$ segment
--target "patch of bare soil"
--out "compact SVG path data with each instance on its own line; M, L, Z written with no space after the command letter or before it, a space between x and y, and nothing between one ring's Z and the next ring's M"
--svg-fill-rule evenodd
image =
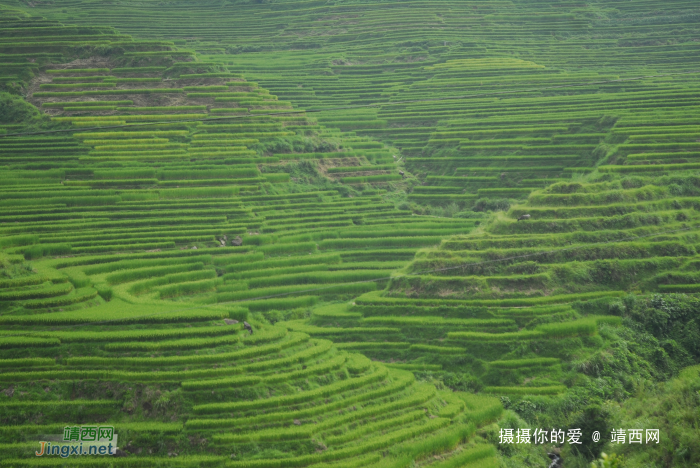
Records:
M333 179L338 177L338 175L332 173L328 173L326 169L338 167L362 166L368 163L364 157L340 157L338 158L331 158L319 160L317 165L320 173L326 177ZM337 154L342 155L342 152Z
M29 84L27 101L40 108L43 103L60 102L69 102L77 104L99 101L116 101L129 100L133 101L133 107L146 107L196 105L206 105L213 108L212 98L188 99L186 94L134 94L94 96L48 97L34 97L34 93L41 91L40 85L51 83L55 76L44 72L36 75ZM218 77L186 79L165 79L160 82L152 82L118 83L112 90L123 90L147 88L179 88L183 86L204 86L221 85L234 80ZM114 68L115 64L108 59L97 57L92 57L88 59L79 59L68 63L54 65L50 69L93 68ZM80 114L87 111L64 111L58 108L44 108L43 111L49 116L73 115ZM90 115L99 116L108 116L118 114L122 111L90 111ZM149 73L130 73L130 74L117 75L121 78L143 77ZM84 87L79 90L90 90L94 88ZM76 77L89 76L75 74Z

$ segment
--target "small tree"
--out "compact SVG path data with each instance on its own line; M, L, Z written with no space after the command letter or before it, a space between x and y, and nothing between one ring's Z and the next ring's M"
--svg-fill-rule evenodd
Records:
M575 421L572 427L581 428L583 436L579 441L583 442L579 445L573 444L571 446L573 452L583 455L587 460L591 461L600 457L608 436L611 432L611 428L608 422L609 413L598 405L592 405L585 408L583 412ZM594 431L598 431L601 436L597 443L593 441L592 435Z

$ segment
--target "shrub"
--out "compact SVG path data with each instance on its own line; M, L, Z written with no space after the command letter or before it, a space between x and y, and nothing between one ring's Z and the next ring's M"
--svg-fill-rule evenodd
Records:
M480 212L481 211L507 211L510 207L510 200L502 198L498 199L480 198L475 203L472 209L474 211Z
M486 393L505 395L556 395L565 392L567 388L564 386L549 386L547 387L484 387L482 391Z

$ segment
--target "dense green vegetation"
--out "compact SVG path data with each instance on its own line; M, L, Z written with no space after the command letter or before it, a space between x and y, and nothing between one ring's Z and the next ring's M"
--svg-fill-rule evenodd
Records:
M560 453L567 466L584 466L608 453L628 467L697 465L697 372L700 344L697 211L700 191L696 5L686 1L563 3L522 1L482 2L250 1L142 3L58 0L44 3L7 0L0 8L0 135L0 312L0 466L66 465L65 459L34 457L36 434L60 434L64 425L113 422L124 458L85 460L90 466L373 467L547 466L547 451ZM499 445L499 428L578 427L604 432L600 444ZM636 426L661 429L659 447L609 444L611 429Z
M590 172L602 159L609 158L633 126L664 125L659 118L692 126L697 83L694 75L663 75L694 70L699 62L695 38L697 6L684 0L636 3L615 0L557 4L524 1L444 2L293 1L287 0L256 2L241 0L200 3L196 12L175 1L166 6L121 0L105 8L96 2L60 0L36 6L45 15L86 25L110 25L123 32L158 41L169 40L200 53L202 62L231 67L299 109L315 109L363 105L375 102L389 103L383 106L329 111L318 114L322 124L371 136L400 148L409 169L424 180L408 197L417 204L472 206L474 199L520 198L556 180ZM435 100L460 95L473 95L469 101ZM696 139L687 139L685 151L691 151ZM620 118L624 133L612 128ZM629 81L616 81L639 76L649 78Z
M475 431L497 419L503 408L496 398L459 394L418 380L407 370L386 366L321 339L272 325L280 320L307 317L309 307L321 300L353 297L377 289L422 246L438 244L443 236L470 230L475 223L468 219L447 219L441 225L395 205L392 190L412 184L400 177L391 147L319 125L306 115L268 116L269 111L291 108L264 88L225 68L182 59L174 44L131 41L130 37L111 38L98 28L79 28L21 14L2 17L4 30L40 36L52 28L54 35L97 36L104 50L68 48L15 84L31 90L27 101L11 92L2 95L3 133L31 133L0 139L2 278L0 282L0 417L3 466L66 465L66 459L34 457L36 434L61 434L65 425L112 423L120 437L119 463L126 466L367 466L408 467L411 463L444 454L451 464L466 461L495 463L496 449ZM343 180L343 171L327 179L326 168L370 167L369 174ZM242 120L200 121L212 114L244 115ZM90 466L112 466L114 458L88 459ZM30 134L45 129L74 129L67 133ZM243 328L243 320L252 323L252 335ZM54 36L36 46L50 48ZM111 128L127 122L147 125ZM120 44L134 42L139 53Z
M678 377L662 384L640 388L638 394L628 400L619 408L611 407L614 415L612 419L620 425L638 426L642 424L658 427L669 436L657 447L646 447L641 450L633 450L629 447L618 447L619 451L628 461L628 465L634 466L675 464L691 466L700 462L700 455L697 451L699 431L697 415L700 404L697 396L700 389L699 366L692 366L683 370Z

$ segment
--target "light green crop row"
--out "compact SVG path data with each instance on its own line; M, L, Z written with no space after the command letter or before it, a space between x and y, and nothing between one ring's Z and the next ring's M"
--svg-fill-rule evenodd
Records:
M280 352L285 347L296 345L308 341L308 336L298 335L292 338L283 344L272 344L231 352L207 355L197 355L177 356L154 358L136 358L82 357L68 358L65 365L72 366L126 366L130 367L187 365L202 364L227 360L233 361L253 356L263 356L269 354Z
M128 323L166 323L216 320L231 316L236 311L224 311L220 309L208 310L198 310L194 307L190 310L172 310L165 314L161 313L144 314L136 308L126 306L113 300L104 305L84 310L44 313L29 315L8 315L0 316L0 323L20 325L48 325L52 326L64 324L73 324L99 322L103 322L106 313L110 314L110 322L123 324ZM72 296L63 296L69 298Z
M124 83L134 83L155 82L160 82L163 80L160 78L122 78L110 77L105 79L105 82Z
M307 391L291 395L285 395L264 399L249 401L218 403L213 403L193 406L193 412L198 413L212 413L242 411L246 411L254 409L278 407L300 403L337 394L346 391L357 389L378 381L384 380L388 374L387 368L381 367L371 374L359 377L341 381L322 387Z
M116 106L88 106L86 107L77 106L73 107L64 107L63 110L68 112L91 111L109 111L116 110Z
M250 301L269 302L273 304L275 300L265 299L269 297L283 296L287 297L311 294L320 295L333 295L360 294L371 291L375 291L378 288L374 282L361 282L347 284L343 283L335 284L331 283L295 285L253 289L242 291L219 293L214 300L219 303L232 302L239 302L247 307L251 307Z
M462 355L466 354L466 350L464 348L443 346L439 346L423 344L413 344L409 347L411 351L432 353L439 354L462 354Z
M221 285L224 281L220 278L215 278L216 274L215 271L213 275L210 274L205 276L204 274L198 275L197 280L189 279L185 282L180 281L174 284L158 288L156 290L160 299L172 298L177 297L215 291L217 286Z
M281 373L266 377L252 375L213 380L185 381L182 384L182 388L187 391L207 390L213 388L228 388L255 385L262 382L266 383L270 383L286 381L291 381L311 375L320 374L334 370L340 367L346 362L346 355L339 355L323 363L308 367L304 369ZM294 356L297 362L302 362L305 358L302 351ZM314 357L318 351L312 348L309 350L314 352Z
M349 396L344 399L297 411L273 412L244 418L222 419L189 419L185 426L196 429L241 426L251 426L264 423L306 418L328 413L337 409L394 394L405 389L414 383L415 377L410 372L391 370L390 375L392 379L392 383L383 387L365 392L359 395ZM408 397L382 405L372 407L364 410L354 411L326 420L319 429L334 427L341 424L374 415L409 407L430 400L435 394L435 388L431 385L424 384L419 391Z
M12 368L19 367L50 367L56 365L56 360L49 358L19 358L17 359L0 359L0 369ZM0 339L2 339L1 335Z
M11 288L15 288L24 286L28 286L41 284L50 280L47 276L39 275L31 275L33 276L22 277L11 279L6 279L0 280L0 289Z
M19 289L8 291L0 292L0 301L14 301L39 298L45 298L63 295L67 294L73 290L73 286L69 283L52 285L43 288L31 289Z
M142 57L161 56L193 56L196 54L194 51L184 50L176 50L172 51L158 51L136 52L124 52L124 56L132 56Z
M32 95L35 97L60 97L83 96L117 95L140 94L176 94L183 93L183 89L173 88L151 88L147 89L132 89L110 90L83 91L61 92L37 92Z
M226 272L237 273L252 270L259 270L306 265L315 264L339 264L342 258L337 254L332 254L318 255L296 258L285 258L265 260L261 257L258 257L260 253L245 256L246 260L239 262L232 263L227 267ZM257 257L250 256L254 255Z
M425 412L422 410L414 410L396 417L383 420L373 423L366 424L350 431L344 432L342 435L326 437L324 442L334 445L338 445L346 443L350 441L358 439L367 434L376 432L379 433L386 429L400 427L405 427L414 421L425 417Z
M665 153L645 153L629 154L626 156L628 160L643 160L666 159L691 159L700 158L700 152L669 152Z
M515 321L508 319L461 319L437 317L432 316L428 317L423 316L419 317L401 316L389 316L381 317L367 317L362 319L362 323L371 324L378 324L400 326L416 326L420 327L427 326L442 326L466 328L501 327L510 327L516 325Z
M90 83L79 83L41 84L40 89L64 89L87 88L112 88L116 87L116 83L112 82L96 82L98 81Z
M499 342L524 341L542 339L546 338L546 334L540 331L519 331L521 332L503 333L492 333L470 332L450 332L446 335L449 339L475 343L482 342Z
M33 299L25 301L21 304L26 308L31 309L38 309L67 306L83 302L96 298L98 294L97 289L87 288L77 289L73 294L65 295L41 299Z
M18 348L41 347L60 346L60 340L53 338L40 338L19 336L13 337L4 337L0 336L0 348Z
M92 138L96 139L101 138L117 139L130 138L139 138L148 137L153 138L158 137L185 136L189 134L189 131L185 130L161 130L145 131L142 130L138 131L126 131L104 132L76 133L72 135L79 139L88 139Z
M218 114L235 113L235 114L242 113L246 113L250 112L248 108L241 107L237 107L235 108L214 108L210 109L210 113L214 114ZM218 97L217 100L219 99Z
M659 284L658 288L660 292L669 293L695 293L700 292L700 284L674 284L670 285L664 284Z
M321 454L305 455L292 458L242 461L243 462L232 462L228 466L232 468L281 468L306 466L312 463L341 460L389 447L424 434L434 432L450 423L450 418L436 418L422 425L418 425L390 432L384 435L373 438L361 444L325 452ZM464 435L473 433L475 428L469 425L469 430Z
M208 78L219 78L217 77L226 78L243 78L243 75L239 74L232 73L226 72L213 72L211 73L189 74L183 74L179 75L180 80L181 79ZM237 83L236 81L232 83Z
M175 264L167 266L133 269L113 273L104 278L108 284L112 285L141 280L154 281L153 284L141 282L137 289L147 289L152 286L167 284L167 282L161 283L159 277L167 278L170 275L204 269L204 264L197 262L187 262L183 264Z
M104 139L87 139L83 141L83 144L92 146L103 145L117 145L120 147L126 146L148 144L167 143L170 141L166 138L133 138L131 139L118 140ZM142 171L149 171L152 175L156 172L152 169L142 169ZM103 173L109 174L111 171L103 171ZM123 172L122 170L117 172Z
M383 247L387 248L400 247L420 247L439 244L443 238L439 236L424 236L422 237L397 237L375 238L357 239L359 238L343 239L328 239L324 240L319 243L319 248L323 250L338 249L354 249L361 248L365 249L369 247Z
M159 112L182 111L206 111L206 106L196 105L186 105L182 106L169 106L147 107L119 107L115 110L121 111L134 112Z
M70 69L47 69L45 73L52 74L64 74L75 73L79 74L86 73L109 73L111 69L105 68L75 69Z
M84 101L62 102L48 102L42 103L42 107L55 107L78 106L84 107L99 106L123 106L132 105L134 101L128 100L117 100L113 101Z
M490 299L468 300L434 299L408 299L383 297L377 292L370 292L356 299L355 303L359 305L380 305L411 306L427 306L431 307L442 306L480 306L503 307L513 307L536 306L548 304L563 304L578 301L585 301L605 297L618 297L624 295L625 291L603 291L599 292L557 295L541 297L510 299Z
M614 166L616 165L605 166L601 166L597 169L601 172L617 172L621 173L638 172L649 172L672 171L679 171L700 169L700 163L688 163L684 164L661 164Z
M77 399L73 400L35 400L13 401L5 401L0 404L0 408L45 408L58 406L77 407L113 407L119 404L119 402L115 400L98 400Z
M199 119L206 117L208 114L153 114L149 115L125 115L111 116L95 117L91 116L85 117L55 117L51 119L58 122L76 122L87 121L94 122L101 121L99 122L124 121L128 122L132 121L153 120L176 120Z
M168 350L189 349L193 348L202 349L235 344L239 342L240 337L236 335L225 335L221 337L205 338L196 338L166 341L146 342L133 342L109 343L105 346L105 350L119 352L146 351L148 352Z
M488 362L490 366L499 368L514 369L525 367L537 367L554 365L559 363L561 359L555 358L533 358L529 359L521 359L497 361Z
M252 279L248 281L249 288L256 288L287 285L309 284L337 283L363 281L377 279L388 277L393 272L390 270L350 270L344 271L317 273L305 273L289 274Z
M236 332L236 328L232 327L216 326L173 328L155 329L151 328L138 330L106 331L66 331L34 332L35 335L47 338L56 338L63 342L107 342L109 346L117 345L118 341L134 342L134 340L141 344L145 344L144 340L156 340L154 344L158 344L162 340L200 336L231 334Z

